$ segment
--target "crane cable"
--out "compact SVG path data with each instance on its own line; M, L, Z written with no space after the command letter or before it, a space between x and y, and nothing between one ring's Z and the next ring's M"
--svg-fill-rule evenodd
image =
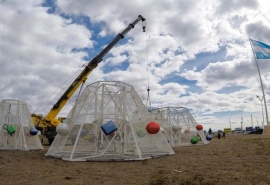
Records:
M147 94L146 107L150 106L149 107L150 111L151 110L151 106L150 95L149 80L149 71L148 66L149 68L148 57L147 40L147 36L145 28L146 28L146 21L142 22L143 26L142 25L143 29L143 32L145 32L145 38L146 36L145 42L145 46L146 56L147 70L146 68L147 72L147 84L148 82Z
M50 106L51 106L52 102L58 97L60 93L62 93L64 88L62 88L68 84L70 84L76 77L78 73L79 75L79 72L81 72L85 64L83 66L76 71L65 81L48 97L47 97L45 101L34 110L34 114L35 113L39 110L42 109L41 112L45 112L46 109ZM50 99L54 96L54 97L51 101Z

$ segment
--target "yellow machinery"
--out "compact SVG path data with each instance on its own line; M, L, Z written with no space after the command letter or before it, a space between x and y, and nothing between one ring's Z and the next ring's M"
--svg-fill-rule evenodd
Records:
M42 136L44 136L48 139L49 143L50 145L56 135L56 126L61 123L61 118L58 119L56 118L58 114L72 96L79 87L87 80L87 76L92 72L103 59L103 58L115 45L119 40L123 39L126 34L132 29L134 28L136 24L140 21L144 22L145 18L140 15L139 15L137 19L133 22L129 24L127 28L120 33L96 56L90 61L89 62L84 69L72 83L67 89L45 117L39 114L32 114L31 116L34 124L37 129L41 131ZM145 26L143 26L143 31L145 31Z

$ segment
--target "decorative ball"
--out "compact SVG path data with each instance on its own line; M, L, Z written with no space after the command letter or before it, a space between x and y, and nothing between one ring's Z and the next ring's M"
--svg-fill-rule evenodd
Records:
M191 138L190 142L193 144L196 144L198 141L197 137L192 137L194 138Z
M212 140L212 136L211 135L207 135L206 138L208 141Z
M173 128L175 131L181 131L182 127L177 125L174 125Z
M196 129L200 131L201 130L203 129L203 126L199 124L196 126Z
M60 123L62 124L57 125L56 130L57 133L63 136L67 135L68 133L69 135L70 130L68 124L64 123Z
M137 135L140 137L144 137L146 134L146 130L145 129L141 129L137 131Z
M147 132L151 134L155 134L159 132L160 128L160 125L156 122L152 122L148 123L146 128Z
M36 128L33 127L30 129L30 133L32 136L37 135L38 131Z
M87 136L87 131L85 129L81 129L80 133L80 137L84 137ZM113 131L113 133L114 133L114 132Z
M190 132L189 128L188 130L187 128L184 132L184 134L189 134Z
M114 131L108 135L111 137L115 136L117 132L115 131ZM84 132L86 133L80 133L84 135L82 137L86 136L87 134L85 130ZM83 130L82 129L82 131L83 131Z

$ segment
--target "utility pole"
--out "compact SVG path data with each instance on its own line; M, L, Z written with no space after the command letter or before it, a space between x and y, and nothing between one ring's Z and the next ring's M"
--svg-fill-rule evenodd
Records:
M264 125L264 116L263 105L262 100L263 102L263 96L261 99L260 96L256 95L257 98L261 101L262 113L262 129Z
M243 117L241 115L241 131L243 131Z
M230 129L232 130L231 123L231 116L234 114L231 114L229 118Z
M253 119L251 114L251 125L253 129Z

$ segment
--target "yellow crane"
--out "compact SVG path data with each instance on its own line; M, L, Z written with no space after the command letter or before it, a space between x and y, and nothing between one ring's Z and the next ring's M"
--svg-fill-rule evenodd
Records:
M142 16L140 15L131 23L120 33L96 56L86 65L84 69L77 77L67 89L59 99L54 105L46 116L44 117L40 114L31 114L32 119L34 124L37 129L41 131L42 136L45 136L48 140L50 145L56 135L56 126L60 124L61 122L61 118L58 119L56 118L58 114L69 100L78 88L87 80L87 76L94 70L103 59L103 58L116 44L119 40L123 39L126 34L132 29L134 28L136 24L140 21L144 22L146 19ZM143 26L143 31L145 31L145 26Z

